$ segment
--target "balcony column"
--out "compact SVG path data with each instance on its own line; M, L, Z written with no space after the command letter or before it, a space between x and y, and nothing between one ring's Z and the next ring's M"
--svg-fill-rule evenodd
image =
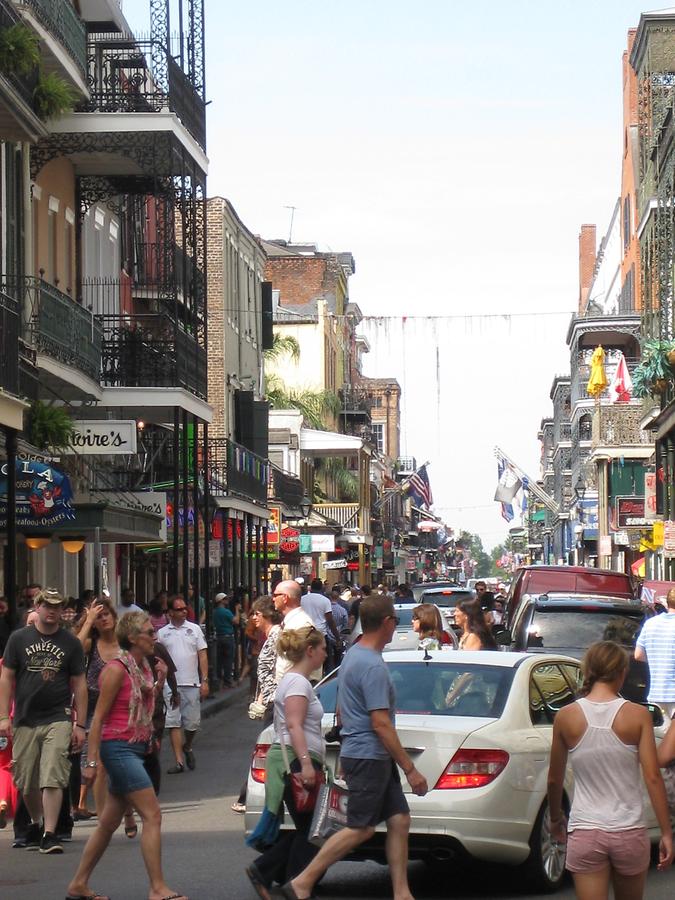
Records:
M200 513L198 499L199 464L198 421L197 416L192 415L192 438L191 442L192 468L191 478L192 486L192 499L194 514L193 541L194 570L193 577L195 604L195 613L197 621L199 621L199 600L201 583L200 548L200 532L199 523ZM205 514L204 521L204 527L205 541L208 541L208 519ZM205 566L208 566L208 551L204 558ZM209 602L210 598L205 598L205 603ZM208 543L206 549L208 550Z
M267 555L268 549L268 527L265 523L262 530L263 534L263 550L262 548L263 556L263 591L266 596L269 591L269 575Z
M4 549L4 574L5 594L9 609L9 622L13 628L16 624L16 492L16 465L17 443L17 430L10 428L5 428L5 436L7 467L7 544Z
M665 510L667 515L667 519L671 521L675 520L675 485L673 480L675 479L675 439L671 432L666 441L667 468L666 468L664 485L665 489ZM665 574L666 580L673 580L675 577L675 560L671 559L665 559Z
M258 519L255 526L255 585L258 597L261 595L261 554L262 550L261 545L261 527L260 520Z
M188 526L189 492L188 488L189 476L188 431L188 413L184 410L182 414L182 486L183 520L182 547L183 556L182 563L182 587L185 602L187 603L187 592L190 579L189 574L189 530Z
M225 509L220 512L222 517L223 525L223 549L221 569L221 586L223 591L227 593L231 587L230 568L230 550L228 534L229 514L229 509Z
M247 585L250 598L253 585L253 573L254 569L253 548L253 518L251 514L246 514L247 555L248 553L247 568Z
M239 562L238 555L239 545L237 537L237 525L239 520L234 517L231 519L232 535L232 580L231 587L234 592L240 583L239 574Z
M179 492L180 476L179 460L180 456L180 423L179 408L175 406L174 411L173 456L173 526L171 566L169 584L170 592L176 594L179 589L179 516L180 496Z
M600 547L604 543L602 539L610 534L609 529L609 508L608 485L608 462L606 458L597 460L598 480L598 568L611 568L612 556L600 555Z
M212 602L210 576L209 551L211 536L210 501L210 488L207 463L208 459L208 424L204 423L202 427L203 441L203 461L204 479L203 502L203 513L205 524L205 562L203 588L206 606L206 614L207 634L211 634L212 622Z
M246 547L246 515L244 514L241 520L240 549L239 547L240 565L240 584L245 587L244 583L247 576Z

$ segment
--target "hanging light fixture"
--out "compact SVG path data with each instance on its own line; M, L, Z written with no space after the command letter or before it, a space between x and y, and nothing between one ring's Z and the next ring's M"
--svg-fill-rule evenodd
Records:
M79 553L85 545L85 541L84 538L76 537L63 537L65 538L60 538L61 544L65 551L71 554Z
M35 536L31 537L26 537L25 542L26 546L31 550L39 550L44 548L51 543L51 537L39 536Z

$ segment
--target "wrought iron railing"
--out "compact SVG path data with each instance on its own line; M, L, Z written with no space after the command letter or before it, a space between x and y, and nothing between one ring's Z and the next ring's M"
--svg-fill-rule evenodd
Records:
M585 400L591 401L594 399L587 393L587 386L591 372L591 360L594 348L588 348L579 352L571 377L571 394L572 404ZM608 386L599 397L602 402L611 400L609 388L614 378L621 353L620 349L610 348L605 350L604 370L608 381ZM626 363L631 376L639 363L639 359L626 357Z
M20 279L5 279L8 291L14 296L24 295L27 320L26 342L39 353L44 354L59 362L77 369L95 381L99 379L101 360L101 328L93 314L56 287L40 278L26 276Z
M0 291L0 388L9 394L19 395L19 356L20 316L19 305L15 299Z
M303 499L305 492L304 484L300 478L290 473L284 471L273 466L271 470L272 476L269 486L269 498L281 502L290 507L299 507Z
M341 415L370 419L372 402L366 392L361 390L349 387L346 387L339 390L338 394L341 402Z
M183 330L173 318L165 314L127 315L97 315L102 331L101 381L104 385L122 387L182 387L196 395L205 398L207 389L206 372L206 352L194 336Z
M90 43L87 48L87 73L90 98L79 107L80 111L125 113L173 111L201 146L205 148L206 140L205 103L188 77L167 51L156 41L138 41L128 38L110 36Z
M592 440L594 447L601 446L650 445L654 443L653 433L642 429L640 424L644 416L644 411L641 406L629 406L625 404L610 405L594 411Z
M233 441L223 438L210 438L209 443L209 460L208 469L211 495L218 497L234 494L260 502L266 502L268 495L268 486L270 475L270 464L268 460L261 457Z
M70 0L18 0L18 5L29 7L34 13L36 17L60 42L77 65L82 75L85 75L87 54L86 33L85 25L76 12Z
M355 528L359 528L359 513L361 508L358 503L320 503L312 505L314 510L322 515L339 523L342 527Z

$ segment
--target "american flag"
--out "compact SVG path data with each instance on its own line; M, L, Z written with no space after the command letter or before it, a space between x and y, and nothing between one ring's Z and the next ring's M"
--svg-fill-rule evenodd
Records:
M425 465L423 466L413 474L408 481L407 490L413 501L418 506L426 505L427 509L431 507L433 500L430 484Z

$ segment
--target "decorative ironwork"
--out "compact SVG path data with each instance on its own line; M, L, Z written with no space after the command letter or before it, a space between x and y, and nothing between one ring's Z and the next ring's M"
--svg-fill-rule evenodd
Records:
M283 471L275 466L271 466L272 478L270 482L269 493L270 499L276 500L284 504L289 507L299 507L303 499L305 492L304 484L297 476Z
M84 77L86 69L86 29L85 25L76 12L71 0L19 0L20 5L26 6L34 13L36 17L61 43L75 63Z
M222 497L234 494L263 503L267 501L270 472L270 462L229 439L222 438L209 438L209 461L207 467L211 496Z
M206 398L206 354L193 335L187 333L179 327L178 322L169 315L158 314L154 315L104 315L96 316L102 331L101 358L101 381L104 385L130 387L181 387L202 398Z
M27 319L27 341L37 351L78 370L98 382L101 359L101 328L93 315L73 299L42 279L29 277L14 280L6 276L5 281L10 293L17 296L17 291L24 296Z
M0 347L3 351L0 355L0 388L13 395L19 395L19 353L20 319L19 305L17 301L3 292L0 292Z
M608 407L603 407L593 413L593 446L621 446L632 445L649 446L653 444L653 436L642 429L640 424L644 414L641 406L628 406L624 404Z
M30 110L34 111L34 99L33 94L39 78L39 66L35 65L30 73L19 75L12 73L3 73L3 77L9 82L22 101ZM9 28L21 20L8 0L0 0L0 29Z
M595 348L590 347L579 350L573 363L573 367L571 383L571 393L572 403L576 404L582 401L593 402L593 398L588 394L586 389L591 371L591 360ZM614 378L620 357L623 351L619 348L605 347L605 372L610 386ZM625 357L629 373L633 372L639 363L639 359L631 357ZM609 386L601 395L600 399L606 401L610 400ZM612 330L611 320L605 325L605 331Z

